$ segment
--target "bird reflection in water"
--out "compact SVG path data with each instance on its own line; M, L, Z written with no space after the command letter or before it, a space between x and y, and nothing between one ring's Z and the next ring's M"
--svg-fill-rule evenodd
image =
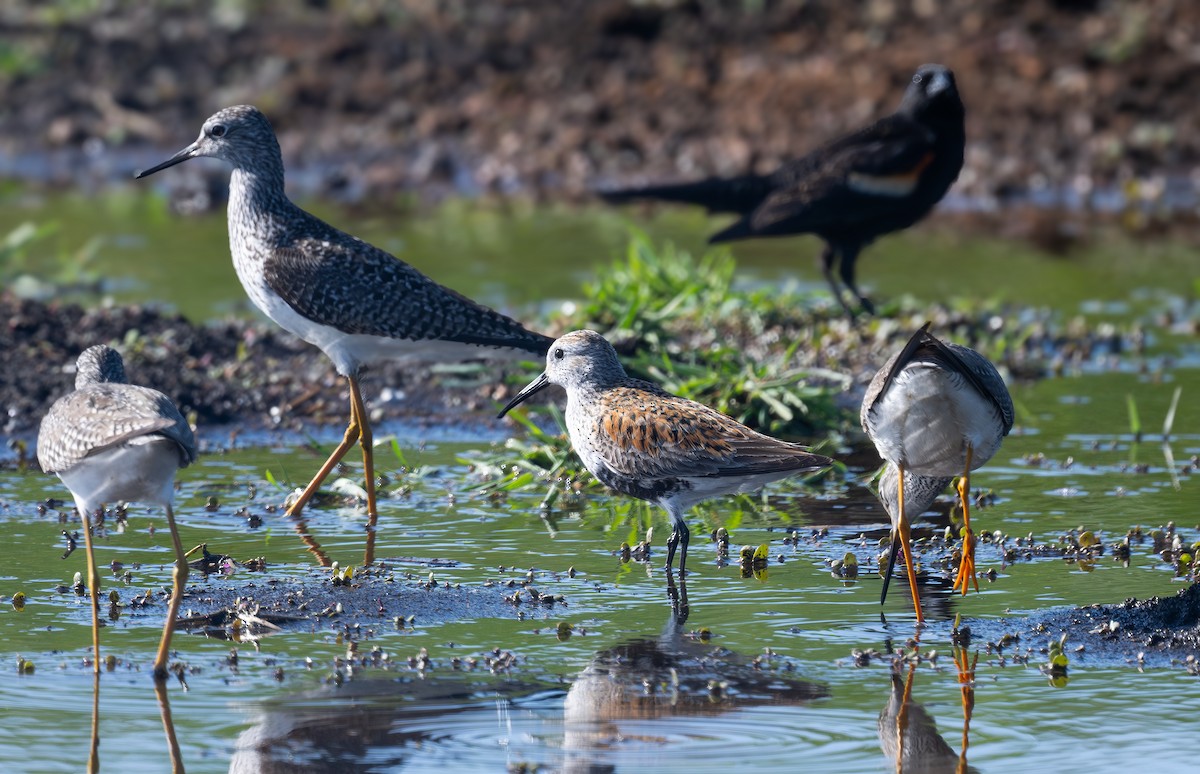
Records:
M916 672L916 663L909 663L906 675L902 676L905 660L899 659L893 662L891 673L891 690L888 702L879 715L878 728L881 747L885 755L894 762L897 774L963 774L977 771L968 765L969 728L974 706L974 676L978 653L968 661L966 648L955 644L953 654L960 689L963 716L961 752L957 754L939 733L933 718L922 705L913 700L912 695Z
M568 690L564 705L564 771L603 771L602 757L619 742L650 737L645 721L688 716L717 716L750 706L802 704L828 695L828 688L755 663L755 659L719 648L683 632L690 611L684 579L677 586L669 574L667 588L672 609L662 633L656 638L635 639L596 653ZM660 743L666 729L654 732L653 741Z
M155 681L155 689L167 743L172 774L183 774L184 769L180 747L178 741L172 716L165 681Z
M185 770L170 708L166 681L155 680L154 687L166 738L171 769L172 774L183 774ZM90 746L86 770L90 774L97 774L100 770L99 748L100 744L99 722L100 716L100 673L93 673L92 713Z

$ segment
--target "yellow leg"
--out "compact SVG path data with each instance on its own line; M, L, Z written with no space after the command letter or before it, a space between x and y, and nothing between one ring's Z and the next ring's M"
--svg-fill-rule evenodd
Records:
M165 508L176 559L173 574L173 587L162 635L154 663L152 673L155 681L161 683L168 677L167 666L170 643L175 623L181 604L183 591L189 572L185 551L180 540L172 506L168 504Z
M363 565L372 565L374 558L375 530L378 518L373 455L373 436L370 421L356 376L348 377L351 391L351 401L352 421L359 426L359 442L362 448L364 464L365 487L367 495L368 522L367 527L367 542Z
M904 497L904 467L900 464L898 479L898 492L897 501L898 509L897 530L899 534L907 568L907 575L916 616L917 623L923 623L924 619L920 601L915 570L915 558L911 543L911 532L908 518L905 512Z
M973 583L977 593L979 588L975 572L974 552L975 548L974 536L970 526L969 509L969 485L972 456L972 448L968 443L964 473L959 479L957 487L963 512L964 526L962 557L958 573L953 586L953 590L960 590L964 596L968 590L968 583Z
M351 387L351 414L349 424L342 440L337 447L285 514L291 517L298 516L317 491L320 485L350 449L361 438L361 428L358 421L358 415L355 405L355 396L358 395L358 403L361 403L361 397L358 392L357 381L352 377L348 377Z
M98 675L100 671L100 629L99 606L100 579L95 559L91 531L92 516L83 508L79 506L84 535L89 593L92 610L92 629L94 674Z
M172 774L183 774L184 770L181 753L171 713L165 682L156 682L155 689L168 746Z

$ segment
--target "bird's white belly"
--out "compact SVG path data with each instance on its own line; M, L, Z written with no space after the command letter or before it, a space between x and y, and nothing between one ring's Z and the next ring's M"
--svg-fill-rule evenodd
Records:
M372 335L347 333L334 327L318 323L300 314L269 288L261 274L251 269L252 262L247 259L234 260L238 276L248 296L258 309L279 326L320 349L330 358L339 374L349 376L357 373L361 366L386 360L417 362L455 361L477 357L500 357L517 353L517 349L491 348L437 339L415 340Z
M124 501L166 505L172 501L174 490L174 476L180 464L179 444L160 435L136 437L126 443L89 456L69 469L57 474L79 502L90 512L103 505Z
M969 381L957 374L915 363L901 372L871 412L875 442L881 457L919 475L940 477L961 475L964 471L968 446L972 450L971 469L979 468L994 455L1002 439L1002 422L994 403L976 391Z

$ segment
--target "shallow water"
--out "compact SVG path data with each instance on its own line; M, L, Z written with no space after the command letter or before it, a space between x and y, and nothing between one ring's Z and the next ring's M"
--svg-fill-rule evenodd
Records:
M591 496L580 511L540 514L541 491L490 501L461 458L504 439L454 427L434 438L396 424L376 429L377 441L395 433L413 474L381 447L381 471L412 487L412 494L382 499L377 554L393 573L481 588L488 581L522 580L531 569L542 592L565 595L567 606L514 608L508 616L398 627L388 618L357 633L360 653L378 646L389 662L332 678L347 648L340 620L264 637L256 646L177 633L178 659L189 664L188 691L172 679L168 696L184 762L190 771L348 770L489 771L522 764L552 770L727 770L734 766L850 772L894 770L878 725L894 688L891 673L880 661L856 668L850 651L902 643L915 633L906 584L895 581L882 620L873 561L887 518L854 481L847 496L772 488L766 512L725 500L694 513L686 621L673 615L661 563L665 520L618 497ZM924 231L877 244L859 265L876 293L1024 298L1063 316L1144 321L1152 334L1150 361L1012 386L1018 425L994 460L973 476L974 487L993 490L999 501L974 513L975 527L1050 541L1081 526L1112 542L1137 523L1151 529L1174 519L1188 544L1200 538L1195 476L1185 466L1200 450L1200 371L1193 369L1196 341L1154 327L1155 314L1182 298L1186 252L1156 245L1129 261L1117 244L1059 261L1006 245ZM1183 771L1198 708L1195 678L1160 657L1141 670L1123 660L1072 651L1069 683L1056 689L1037 668L1046 642L1022 642L1034 655L1028 667L986 652L980 651L966 760L981 772L1066 769L1127 770L1152 758L1160 771ZM0 473L0 524L6 532L0 569L0 651L11 672L0 684L0 766L32 771L80 771L87 762L92 715L89 616L85 598L55 590L84 568L82 550L62 560L64 523L37 503L67 493L54 479L5 470ZM381 217L356 223L351 230L408 256L419 266L468 293L514 306L577 296L577 285L624 244L627 219L619 214L453 206L394 225ZM1136 545L1128 568L1105 556L1090 567L1050 557L1003 565L993 546L980 545L979 567L998 576L964 599L933 582L921 650L941 655L914 670L909 718L932 717L937 733L907 747L930 750L927 769L952 770L964 748L962 697L948 642L952 616L1001 621L1033 610L1175 593L1182 586L1146 544ZM246 307L227 257L222 217L174 219L150 199L117 196L95 202L67 199L53 203L63 229L50 240L70 254L90 229L107 236L88 271L119 280L103 289L122 299L164 299L198 319ZM323 575L285 518L266 508L284 496L268 479L302 482L321 461L294 436L257 436L183 471L177 508L185 547L204 543L239 560L265 556L268 573L191 579L193 590ZM118 662L99 682L99 760L102 771L157 772L168 767L167 744L148 672L165 606L125 612L102 631L102 648ZM170 584L170 541L161 515L134 508L125 531L111 530L97 542L101 568L120 560L132 581L104 572L104 590L117 589L123 599ZM748 282L791 277L819 283L805 239L737 247ZM353 507L310 508L308 526L333 558L350 565L362 560L364 515ZM742 578L736 563L721 567L704 532L728 524L735 546L768 543L774 560L764 578ZM688 215L666 211L650 221L652 232L698 247L708 224ZM616 550L653 522L658 536L653 565L620 562ZM497 647L518 657L509 670L454 669L452 658L485 660ZM824 563L855 552L865 570L857 581L833 578ZM1176 388L1183 389L1168 448L1158 433ZM785 545L786 530L824 527L826 538ZM1145 431L1139 443L1130 433L1126 396L1133 396ZM200 428L213 450L228 442L224 428ZM0 232L26 215L16 206L1 210ZM340 438L341 427L314 431L326 450ZM408 665L423 647L433 662L424 672ZM15 675L18 655L34 661L34 674ZM8 603L18 590L29 598L22 613ZM243 508L264 518L259 527L248 525Z
M398 627L384 619L359 648L380 647L394 665L362 670L340 687L327 683L345 649L336 617L315 631L289 631L240 646L236 669L227 663L231 643L178 634L178 657L194 668L187 692L171 681L170 701L185 763L191 771L265 770L263 759L329 761L370 770L424 770L448 763L475 772L523 762L558 770L588 770L587 765L713 771L742 763L782 768L802 758L819 770L880 771L892 768L879 744L878 717L892 690L887 666L854 667L850 649L898 644L915 632L904 583L895 583L881 622L878 577L866 570L856 582L832 578L823 562L852 549L866 566L886 523L879 509L850 500L775 491L770 513L739 512L729 503L697 514L692 523L706 530L740 517L733 544L769 543L774 562L764 579L742 578L736 565L717 567L713 546L696 530L686 588L691 614L672 634L664 575L658 568L618 561L618 544L636 532L618 498L591 497L583 511L540 518L537 492L497 505L477 495L479 484L457 457L481 443L450 441L417 444L399 428L408 461L424 472L407 478L412 495L382 500L378 554L397 575L435 573L438 580L479 587L485 580L521 579L531 567L542 592L565 594L567 605L500 618ZM1161 417L1173 389L1128 373L1056 379L1014 388L1019 427L974 482L997 493L999 503L976 511L977 527L1048 540L1082 525L1109 541L1133 525L1158 526L1174 518L1189 542L1197 538L1193 476L1183 475L1176 490L1157 439L1135 444L1125 431L1125 393L1136 392L1143 417ZM79 770L87 757L90 718L89 621L85 599L54 589L84 567L81 551L62 561L62 526L53 511L39 516L36 502L65 493L41 475L6 473L0 478L6 561L0 591L27 593L26 610L0 612L0 636L12 665L18 653L34 661L37 672L0 681L0 762L39 760L38 770ZM1014 665L983 653L979 662L967 760L981 770L1023 770L1036 750L1037 767L1073 766L1082 744L1122 739L1105 750L1105 767L1127 768L1152 755L1171 768L1170 741L1187 731L1196 707L1195 678L1159 659L1147 669L1073 653L1068 687L1055 689L1035 667ZM962 707L948 640L949 616L998 618L1036 609L1174 593L1180 586L1147 545L1136 546L1129 568L1103 557L1090 571L1057 558L1001 564L992 546L980 546L980 567L1000 573L977 594L926 600L934 619L920 639L941 654L937 664L917 667L912 692L955 753L961 751ZM236 558L267 557L268 576L241 571L208 581L213 587L320 573L284 518L264 509L282 497L264 475L300 477L315 464L310 454L278 446L207 455L181 475L180 520L185 546L203 542ZM147 670L161 626L162 604L127 613L102 631L102 646L119 664L100 681L100 759L103 770L161 771L167 751ZM617 706L565 718L564 708L591 663L631 639L661 642L669 655L645 691L694 678L729 682L726 697L696 711L683 703L649 715L634 708L641 679ZM169 584L170 548L161 518L137 509L123 534L110 533L98 542L100 565L119 560L134 573L130 587L105 572L105 590L117 588L123 598ZM309 526L333 558L352 565L361 558L363 515L352 508L310 509ZM1180 405L1171 445L1176 461L1200 454L1200 413L1187 400ZM501 675L452 669L450 658L486 657L494 647L517 654L517 666ZM762 668L796 685L777 701L764 687L746 684L750 661L767 649L778 655ZM831 524L827 539L785 546L783 524L807 529ZM405 660L426 647L434 667L422 674ZM717 647L728 651L697 665L677 661ZM233 514L244 506L265 517L258 529ZM561 642L555 627L564 620L578 630ZM712 632L711 647L688 635L705 628ZM1047 460L1034 469L1023 458L1040 452ZM1144 473L1125 469L1133 460L1149 464ZM221 503L214 512L203 506L214 493Z

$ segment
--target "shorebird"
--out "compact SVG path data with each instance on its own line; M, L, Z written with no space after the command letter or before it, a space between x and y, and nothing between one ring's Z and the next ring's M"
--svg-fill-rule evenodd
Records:
M941 65L924 64L915 72L896 112L764 175L706 179L690 183L658 185L599 192L608 202L619 203L636 199L654 199L706 206L709 212L740 214L739 220L710 238L711 243L753 238L813 233L826 242L822 257L822 271L836 299L850 316L855 315L832 271L837 262L842 282L869 314L875 310L869 299L858 290L855 281L855 262L860 250L881 235L909 227L921 219L941 200L962 169L965 143L964 110L951 70Z
M1014 408L1003 380L990 361L972 349L940 340L929 333L928 322L875 375L864 396L860 415L861 423L883 459L897 471L880 484L880 491L895 487L896 500L889 504L890 494L882 496L894 523L893 550L898 540L905 553L918 621L923 620L916 588L913 557L908 532L908 519L926 508L941 489L935 489L939 480L957 475L964 522L964 541L961 562L953 588L966 594L969 581L975 583L974 540L970 525L968 497L970 472L989 461L1013 426ZM922 508L910 508L904 500L907 493L924 502Z
M176 558L173 574L173 586L164 629L153 667L154 679L165 680L169 646L189 570L173 513L174 479L177 470L195 461L197 450L192 430L171 400L159 391L127 383L121 354L103 344L86 350L78 357L75 390L58 399L41 422L37 444L38 461L45 472L56 474L72 493L83 524L92 610L95 672L99 674L99 578L93 550L90 517L106 504L127 500L161 505L165 510Z
M251 105L223 108L205 121L197 140L165 161L134 175L140 179L195 157L217 157L232 165L228 214L230 249L237 274L251 301L275 323L324 351L340 375L347 379L350 392L350 421L342 441L286 513L297 517L333 468L356 442L363 448L369 532L373 532L377 513L371 427L358 380L363 366L385 359L424 362L471 357L492 349L544 355L552 339L525 329L517 322L432 281L391 254L331 226L295 205L285 195L283 157L268 118Z
M756 490L767 483L798 473L810 472L832 465L833 459L811 453L804 447L765 436L702 404L670 394L653 383L628 377L610 343L595 331L583 330L566 334L552 344L547 354L545 371L521 391L500 411L501 416L550 384L561 386L567 393L566 422L572 445L587 470L610 489L661 505L672 519L673 531L667 543L666 569L670 570L677 546L680 550L679 572L684 573L690 532L683 516L697 502L720 495Z

